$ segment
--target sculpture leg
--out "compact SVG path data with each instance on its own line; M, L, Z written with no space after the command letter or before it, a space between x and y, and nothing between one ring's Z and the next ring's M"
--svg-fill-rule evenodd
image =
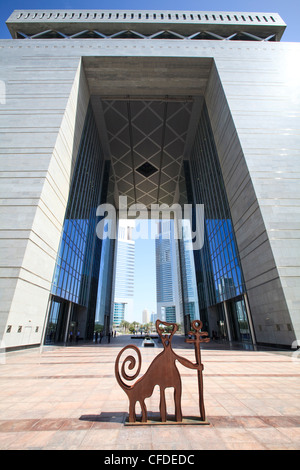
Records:
M165 390L164 388L160 388L160 411L161 421L164 422L166 421L166 405L165 394Z
M132 399L132 401L130 401L129 406L129 422L134 422L136 421L135 408L135 403Z
M181 398L181 394L182 390L181 391L181 386L174 388L174 394L175 412L175 418L177 422L181 422L182 420Z
M147 410L144 400L141 400L140 402L142 413L142 420L140 421L144 422L147 422Z

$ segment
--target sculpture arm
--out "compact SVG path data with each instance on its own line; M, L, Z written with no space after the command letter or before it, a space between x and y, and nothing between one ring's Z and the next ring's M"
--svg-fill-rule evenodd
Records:
M203 365L201 364L194 363L187 359L183 357L179 356L176 353L176 359L183 365L188 368L193 369L199 370L203 370Z

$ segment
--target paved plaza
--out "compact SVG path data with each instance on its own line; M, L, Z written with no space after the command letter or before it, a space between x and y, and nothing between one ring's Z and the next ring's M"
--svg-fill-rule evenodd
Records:
M116 381L114 374L114 362L120 348L129 342L141 346L141 340L133 340L128 336L119 336L108 343L105 338L101 345L79 343L66 347L47 346L42 348L8 353L1 357L0 372L0 450L24 450L57 449L68 450L192 450L213 449L238 450L242 449L259 450L300 450L300 355L291 352L264 350L255 351L229 347L212 341L202 349L202 358L204 365L204 390L206 414L210 425L178 425L124 426L128 408L127 397ZM182 407L184 416L199 416L197 372L179 365L183 386ZM173 337L173 345L177 354L194 360L193 346L184 343L184 337ZM146 370L152 360L161 350L161 344L156 348L141 348L143 360L142 373ZM148 412L158 412L159 393L155 388L153 396L146 401ZM167 411L172 414L174 410L172 389L167 389Z

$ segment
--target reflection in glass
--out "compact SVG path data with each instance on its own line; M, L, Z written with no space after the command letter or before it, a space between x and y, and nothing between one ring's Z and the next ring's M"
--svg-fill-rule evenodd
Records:
M92 333L94 319L100 262L101 242L96 236L96 211L101 199L101 180L104 160L92 109L89 104L71 185L62 233L52 284L51 293L57 298L77 304L86 308L87 313L86 330L87 336ZM48 339L52 328L50 324L55 324L56 301L52 300L47 332ZM57 334L55 340L58 341Z
M218 320L214 322L220 331L224 331L221 327L224 323L224 315L217 305L225 301L230 301L234 307L232 311L232 323L240 333L235 335L238 340L245 340L250 339L245 327L240 325L248 325L246 312L243 303L237 300L246 291L229 206L221 169L206 106L204 102L191 156L190 163L185 162L185 174L188 185L193 178L193 190L192 203L204 204L205 218L205 233L203 249L194 253L200 313L204 326L208 327L212 311Z

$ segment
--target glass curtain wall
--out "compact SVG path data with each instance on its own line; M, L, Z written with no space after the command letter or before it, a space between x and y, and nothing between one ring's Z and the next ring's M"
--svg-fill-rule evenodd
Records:
M185 162L185 168L187 184L193 174L194 202L200 204L204 204L205 224L204 249L194 252L200 315L205 327L208 328L212 322L210 317L212 311L217 317L216 323L219 327L224 324L224 313L223 308L219 308L220 304L230 300L230 306L238 303L245 292L245 286L229 207L225 188L207 109L204 102L190 161L190 175L188 162ZM234 335L239 340L250 339L247 315L243 317L243 330L248 329L247 335L240 332L241 324L238 319L239 311L233 306L230 321L232 329L234 324L239 330L239 334Z
M177 322L176 321L176 313L175 306L168 306L166 307L165 308L165 312L166 322L173 323Z
M125 316L125 305L127 305L123 302L115 302L114 305L113 323L115 326L119 326L124 320Z
M168 312L168 318L174 318L176 322L181 324L183 322L182 303L182 293L180 277L179 249L177 240L174 236L175 227L174 224L174 219L164 219L158 221L158 232L155 241L156 265L156 284L157 306L157 315L160 320L165 320ZM170 306L171 310L167 310ZM175 317L172 313L175 312Z
M104 334L107 334L111 326L111 314L113 299L114 260L115 256L116 241L112 238L104 237L101 243L101 256L97 299L96 308L96 315L95 322L103 327ZM106 203L114 204L114 193L115 181L110 160L106 160L104 166L104 172L102 190L101 203L108 202Z
M187 220L183 220L182 229L182 237L179 241L179 252L181 272L181 279L183 303L185 322L185 330L190 332L190 324L192 321L200 318L199 313L197 287L195 273L194 256L190 241L191 241L191 231L190 222Z
M53 279L51 292L53 296L46 336L49 340L51 331L51 340L56 341L61 340L62 336L61 330L64 322L58 321L60 314L54 318L54 304L59 300L62 304L64 300L72 303L72 312L73 318L68 319L76 323L77 305L85 308L85 332L80 331L82 336L88 337L93 334L94 320L97 296L101 246L101 240L96 237L96 210L101 200L101 180L104 160L92 109L89 104L71 185L58 255Z
M158 238L155 240L156 250L156 275L157 297L157 302L173 302L173 289L172 276L171 255L170 253L171 249L170 244L172 243L167 239Z

